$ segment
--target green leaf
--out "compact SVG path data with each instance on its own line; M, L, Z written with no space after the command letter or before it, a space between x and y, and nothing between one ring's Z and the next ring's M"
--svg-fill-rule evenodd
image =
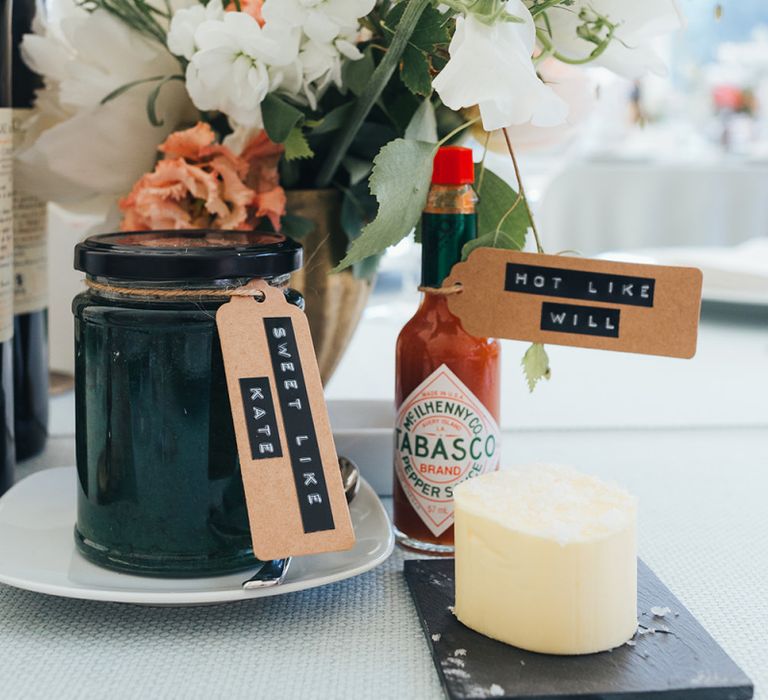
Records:
M404 133L420 104L424 98L411 92L409 89L403 89L402 79L401 81L393 81L396 85L395 89L388 91L394 94L383 95L378 105L387 116L396 132L396 136L404 137Z
M285 150L285 159L288 161L311 158L315 155L308 143L301 126L294 126L287 137L284 142Z
M369 176L373 167L371 161L357 158L350 156L346 156L342 162L342 164L349 174L350 180L350 185L356 185Z
M551 370L547 353L543 345L536 342L529 347L524 356L521 363L528 385L530 392L533 392L537 384L543 379L549 380L551 377Z
M432 80L429 68L429 62L425 53L409 45L404 51L400 74L404 85L413 93L418 95L427 96L431 94L432 88Z
M302 216L290 214L285 214L281 219L281 233L294 240L299 241L309 235L315 230L316 226L314 221Z
M342 228L351 242L359 237L364 227L375 218L377 210L377 201L368 191L366 183L361 182L354 186L345 189L342 203L341 216ZM382 255L374 255L352 265L353 273L356 278L373 281Z
M520 199L517 192L505 181L486 168L480 177L479 163L476 167L476 179L480 186L478 190L479 201L477 206L478 218L478 238L464 246L461 257L465 260L474 249L481 247L486 247L517 250L521 250L524 246L530 222L524 202Z
M422 15L418 24L414 32L411 37L411 43L427 53L431 53L435 46L449 43L451 38L450 33L448 28L453 18L450 13L442 13L430 5Z
M286 190L291 189L300 189L302 164L301 161L293 161L289 162L285 158L281 158L278 164L279 176L280 185Z
M341 221L342 229L350 242L358 238L366 226L375 219L377 213L378 205L376 198L368 191L367 182L362 182L344 189L341 212Z
M450 36L449 27L453 17L452 13L443 13L429 5L421 15L409 40L410 45L426 53L431 53L436 45L446 44L450 43ZM408 3L402 2L392 8L386 18L386 25L391 28L398 26Z
M348 151L349 155L372 162L385 145L399 136L395 129L387 125L365 122L360 127L352 142Z
M156 109L159 96L161 89L168 83L172 81L184 81L185 77L181 75L171 75L162 79L149 94L147 98L147 112L150 123L154 126L157 127L163 126L164 121L158 117Z
M400 72L401 78L406 87L414 94L426 96L430 95L432 90L431 61L435 46L447 44L451 40L447 25L451 20L451 14L445 15L429 5L422 14L410 38L402 57ZM407 3L400 3L394 7L387 16L385 24L390 29L399 25Z
M348 118L354 106L354 102L348 102L330 111L312 130L312 134L323 134L332 132L342 127Z
M370 191L377 199L379 206L376 219L366 226L359 238L354 241L336 270L341 270L372 255L379 254L404 238L411 232L418 221L425 205L430 184L436 145L415 141L396 139L386 145L376 157L370 180Z
M409 140L414 140L428 142L437 142L438 138L437 131L437 122L434 107L429 99L424 99L413 116L405 132L405 138Z
M289 104L271 92L264 100L261 105L264 127L270 139L276 143L284 143L294 128L304 117L303 113L297 108Z
M355 278L362 279L372 282L376 274L382 255L375 255L353 264L353 273Z
M346 61L342 69L342 84L348 87L354 96L358 96L362 93L370 80L376 67L373 57L371 48L370 47L363 52L363 58L355 61Z

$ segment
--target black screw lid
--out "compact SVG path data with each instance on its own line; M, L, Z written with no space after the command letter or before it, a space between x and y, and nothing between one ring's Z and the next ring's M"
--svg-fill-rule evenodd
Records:
M74 268L91 276L142 281L204 280L242 278L260 278L269 279L294 272L302 266L303 252L301 245L279 234L265 233L254 231L185 230L181 231L152 231L112 233L92 236L75 246Z

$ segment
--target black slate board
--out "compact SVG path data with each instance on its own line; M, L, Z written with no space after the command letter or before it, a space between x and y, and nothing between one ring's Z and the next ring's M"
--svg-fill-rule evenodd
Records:
M643 562L638 562L638 617L641 627L656 629L655 633L637 634L634 646L626 645L608 652L584 656L554 656L527 652L491 639L473 631L458 621L450 608L454 602L454 561L449 560L413 560L405 562L405 575L416 605L446 696L453 700L484 698L534 698L538 700L570 698L616 700L653 697L668 700L679 698L694 700L748 699L753 696L753 687L750 681L691 614ZM672 612L662 619L653 617L650 611L653 606L670 608Z

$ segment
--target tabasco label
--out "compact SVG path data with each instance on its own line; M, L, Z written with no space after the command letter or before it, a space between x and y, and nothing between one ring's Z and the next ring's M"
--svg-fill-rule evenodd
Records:
M454 520L453 489L463 481L497 469L499 464L499 429L493 417L471 391L444 363L406 398L398 412L395 433L395 466L398 479L411 505L434 535L439 536L451 526Z

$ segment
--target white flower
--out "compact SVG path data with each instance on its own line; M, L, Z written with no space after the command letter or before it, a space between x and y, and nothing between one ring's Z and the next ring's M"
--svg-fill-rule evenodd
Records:
M376 0L266 0L262 12L267 25L271 23L293 28L301 28L308 38L320 44L325 44L332 41L346 30L360 26L358 20L368 14L376 4Z
M562 123L568 115L568 105L538 78L531 58L535 43L535 27L530 13L521 0L509 0L506 7L510 13L525 20L521 22L501 21L491 25L482 23L472 15L456 18L456 30L449 47L450 60L433 82L433 86L446 106L454 110L479 105L485 131L491 131L508 126L529 123L535 126L554 126Z
M685 24L677 0L577 0L573 6L558 6L548 11L547 15L551 29L552 42L559 53L571 59L583 59L590 55L597 45L579 37L576 30L585 23L579 16L582 11L603 16L617 26L613 40L604 52L592 64L599 65L630 79L636 79L649 71L664 75L665 65L651 45L653 39L680 29Z
M303 42L299 56L302 74L302 86L303 92L311 108L315 109L318 101L331 84L343 89L342 72L342 67L345 60L360 60L363 55L356 46L357 31L345 31L331 42L322 43L309 39Z
M221 0L211 0L208 5L196 4L190 7L178 10L173 16L167 38L167 44L169 49L173 54L190 60L198 48L195 42L195 32L204 21L223 19L224 9Z
M543 80L549 85L555 93L567 103L569 111L566 121L561 124L547 128L535 127L529 123L507 128L507 133L518 150L533 150L552 147L568 139L592 112L596 98L594 89L586 72L578 67L559 62L553 58L548 58L537 64L537 71ZM488 146L494 151L507 154L507 148L503 135L499 133L492 135Z
M97 198L102 202L114 202L127 191L140 176L152 169L157 155L157 146L179 125L197 117L181 83L175 81L164 85L157 104L158 115L166 122L162 127L151 126L146 115L147 96L157 83L136 86L104 105L99 104L104 97L129 82L157 76L178 73L178 63L163 47L147 40L105 11L88 12L69 0L58 0L46 20L35 28L36 34L25 36L22 46L23 57L33 70L43 76L46 87L40 92L24 146L17 155L18 174L27 189L43 199L71 204Z
M273 89L282 87L289 90L300 85L296 79L296 61L298 56L299 32L274 29L267 24L263 29L252 16L242 12L227 12L221 20L206 21L200 24L194 34L194 41L199 50L193 54L187 70L187 89L194 104L201 110L219 110L242 126L258 126L262 125L261 104L268 93Z

